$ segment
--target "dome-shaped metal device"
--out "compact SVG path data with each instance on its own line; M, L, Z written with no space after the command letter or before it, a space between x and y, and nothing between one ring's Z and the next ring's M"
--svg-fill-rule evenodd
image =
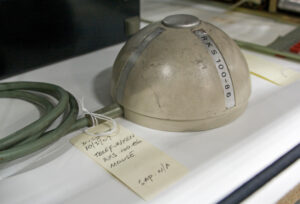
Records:
M154 23L149 25L131 37L121 50L114 64L112 80L112 95L115 101L124 108L125 118L147 127L170 131L199 131L218 127L230 122L239 116L246 108L250 92L250 84L249 71L245 60L236 43L222 31L216 27L193 16L187 15L175 15L164 18L161 22Z

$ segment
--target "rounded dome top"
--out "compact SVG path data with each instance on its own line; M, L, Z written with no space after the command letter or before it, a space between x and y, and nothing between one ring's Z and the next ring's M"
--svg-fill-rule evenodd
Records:
M222 31L213 25L204 22L193 16L187 15L176 15L167 17L161 22L150 24L130 38L118 55L113 68L112 84L111 89L113 98L124 107L126 118L142 125L162 130L177 131L203 130L218 127L231 121L240 115L246 107L250 93L250 83L249 72L246 62L237 45Z

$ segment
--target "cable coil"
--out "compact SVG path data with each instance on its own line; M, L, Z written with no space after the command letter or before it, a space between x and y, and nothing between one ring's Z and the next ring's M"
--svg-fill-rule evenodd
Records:
M91 125L91 120L87 117L77 119L79 110L77 101L73 95L59 86L47 83L37 82L10 82L6 83L0 83L0 98L15 98L24 100L37 105L43 114L39 119L19 130L1 139L0 140L0 163L2 163L16 159L36 151L54 142L68 133L79 129ZM97 113L101 113L110 117L114 118L122 115L122 109L116 104L114 104L95 112ZM51 130L48 130L49 126L60 116L64 114L63 120L61 122L57 127ZM54 106L50 101L51 100L42 94L44 94L53 97L59 102Z

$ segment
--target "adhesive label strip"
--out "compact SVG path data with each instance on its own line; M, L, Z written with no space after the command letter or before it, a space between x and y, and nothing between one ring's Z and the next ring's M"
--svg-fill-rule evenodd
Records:
M117 86L117 101L120 103L123 97L124 92L126 83L127 80L132 68L133 68L136 62L142 53L151 41L161 34L166 29L159 27L158 27L143 39L143 40L140 44L131 54L126 64L121 72L119 80Z
M171 158L166 154L141 138L135 135L127 129L119 125L118 131L114 134L109 136L96 137L92 137L86 134L79 135L71 139L71 143L91 158L133 191L147 201L163 190L168 186L184 176L188 172L187 168L182 165L175 160ZM111 128L109 123L103 123L88 130L94 133L99 132L104 132Z
M222 84L223 90L224 91L225 105L227 109L231 108L235 106L235 96L231 77L226 63L221 53L217 47L214 42L210 37L204 30L200 29L201 30L197 30L193 31L196 36L201 40L207 49L213 60Z

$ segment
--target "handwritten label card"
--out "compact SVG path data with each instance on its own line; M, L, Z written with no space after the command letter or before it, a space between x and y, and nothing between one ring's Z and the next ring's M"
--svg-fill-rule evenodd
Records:
M71 143L85 153L109 172L120 180L132 190L144 199L148 200L164 189L172 183L184 176L188 171L185 167L152 145L120 125L118 131L113 135L102 137L92 137L86 134L79 135L71 139ZM88 130L94 132L106 132L109 127L109 123L105 123Z

